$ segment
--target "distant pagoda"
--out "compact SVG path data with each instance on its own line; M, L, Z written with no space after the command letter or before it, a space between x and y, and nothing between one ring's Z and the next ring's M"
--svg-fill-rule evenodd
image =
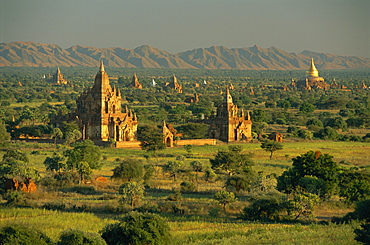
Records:
M130 82L130 87L140 89L144 88L143 87L141 83L139 81L136 73L134 73L132 80L131 84Z
M320 77L317 69L314 63L314 59L312 57L309 69L306 73L307 75L305 79L302 79L298 81L294 84L293 82L292 85L297 87L299 89L305 90L318 89L322 89L326 90L330 88L330 85L326 83L323 77Z
M61 72L59 67L58 66L57 71L50 80L53 84L58 85L63 85L68 84L68 81L66 80Z

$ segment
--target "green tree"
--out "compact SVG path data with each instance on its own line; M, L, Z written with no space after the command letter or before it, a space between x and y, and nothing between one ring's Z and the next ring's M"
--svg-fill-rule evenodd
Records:
M134 159L132 158L128 158L121 162L118 166L113 169L113 173L112 178L117 179L121 179L127 181L131 181L135 180L136 181L140 180L143 176L143 170L144 168L142 162Z
M107 244L103 238L98 234L94 233L85 232L78 230L69 229L62 232L59 238L57 245L105 245Z
M110 224L104 227L102 231L102 238L106 241L108 245L145 245L150 244L157 245L170 244L171 235L170 234L170 230L164 218L160 217L159 215L147 213L144 214L140 213L133 212L126 215L122 218L120 223Z
M310 219L313 218L313 212L315 207L319 204L320 200L319 196L309 193L300 193L295 195L294 194L293 200L288 201L288 212L292 215L297 219L301 216L303 216Z
M87 162L89 167L92 169L97 169L101 168L102 164L99 160L100 160L101 154L100 148L94 144L91 140L86 140L82 141L75 144L73 149L68 150L64 153L67 158L67 165L68 169L74 171L76 168L78 163L81 162Z
M234 193L221 190L223 191L216 192L214 198L219 202L219 204L223 206L224 211L226 211L226 206L231 203L235 202L237 199Z
M3 161L5 162L13 160L18 160L27 163L29 162L29 159L25 153L20 151L21 150L15 150L9 149L3 156Z
M82 138L82 135L80 131L76 129L75 129L71 132L67 132L65 136L66 140L65 142L69 147L69 145L74 143L78 140Z
M316 118L311 119L307 120L306 125L307 128L314 131L319 129L323 127L323 125L322 121Z
M201 139L206 137L208 131L208 127L210 127L206 124L198 123L188 123L186 124L181 125L177 127L176 126L177 131L183 135L182 137L186 139Z
M286 210L285 206L286 206L285 202L282 197L278 196L280 197L273 196L273 197L254 200L251 205L243 209L243 218L247 219L248 220L275 220L279 219L279 213Z
M243 166L244 167L249 167L254 165L254 163L251 159L251 154L244 154L240 153L239 149L233 148L229 148L229 150L227 151L221 150L217 152L214 159L210 159L210 162L212 166L212 169L217 170L222 170L227 172L230 176L238 172L242 171Z
M121 201L123 203L130 204L133 209L135 205L135 204L139 204L141 199L144 197L144 187L142 183L140 182L127 182L125 183L119 187L119 192L121 195L122 196Z
M226 180L225 185L226 188L232 186L230 187L234 187L237 192L239 192L242 190L247 191L251 190L250 189L254 179L254 175L249 176L239 175L233 175L235 176L231 176Z
M46 167L46 170L54 172L59 172L60 174L61 170L68 168L67 167L67 166L64 160L65 160L63 156L59 154L54 152L52 157L46 157L46 158L43 163Z
M169 176L173 178L173 181L176 181L177 176L182 170L183 165L184 165L182 161L168 161L167 164L163 165L163 170L165 173L169 173L171 175Z
M355 240L361 243L366 244L370 244L370 222L367 223L363 224L362 224L360 229L355 229L354 231L356 235Z
M316 108L315 107L315 106L308 102L303 102L300 107L299 110L300 112L305 113L310 113L314 112Z
M196 179L198 182L198 173L203 171L203 164L201 162L197 161L194 161L190 162L190 164L191 168L192 166L193 171L197 172L196 173Z
M9 226L4 226L0 228L0 244L5 245L17 245L15 244L24 245L44 245L53 244L50 239L49 237L48 237L43 233L39 231L33 227L32 228L24 226L18 225L7 225Z
M275 152L275 151L283 149L283 145L281 143L274 141L266 141L268 142L264 142L261 144L261 148L265 150L266 151L270 152L270 160L271 160L273 156L273 152Z
M63 132L58 128L54 128L52 133L51 136L53 139L54 137L54 143L56 148L57 142L56 144L58 137L59 139L63 137Z
M28 165L29 160L26 154L22 152L19 150L15 150L9 149L3 156L3 161L0 162L0 180L4 181L4 179L9 178L19 177L22 178L31 178L37 181L40 177L39 172L33 167L29 167L29 163Z
M325 128L321 129L313 134L315 135L314 136L321 139L328 140L334 140L338 139L339 135L336 130L330 127L331 126L326 126Z
M367 170L355 170L352 169L348 170L342 170L338 176L339 182L339 190L340 188L339 195L345 198L347 203L352 203L364 200L370 197L370 172Z
M341 129L343 131L347 131L348 127L347 124L342 117L336 117L332 118L326 118L324 121L324 127L330 127L336 129Z
M7 131L5 126L6 125L1 122L0 123L0 141L6 141L10 139L10 135Z
M305 189L308 187L317 186L321 186L323 185L322 181L324 181L324 187L320 188L320 193L318 194L322 197L329 197L333 194L337 193L338 181L338 174L340 169L336 162L331 159L334 157L327 154L322 154L318 151L310 151L302 155L292 159L293 161L292 168L286 171L284 171L282 175L278 177L277 189L282 192L289 193L295 192L302 189L308 192L312 189ZM301 179L310 176L318 179L314 183L312 178L311 184L308 182Z
M166 148L163 138L163 136L159 129L155 126L148 125L144 125L140 127L139 127L137 132L138 134L138 139L141 143L140 144L141 149L146 151L151 152L155 155L156 151L164 149Z

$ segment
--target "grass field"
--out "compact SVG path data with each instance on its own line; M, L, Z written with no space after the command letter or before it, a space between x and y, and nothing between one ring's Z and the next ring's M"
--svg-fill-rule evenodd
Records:
M124 213L130 211L130 207L124 207L111 213L106 211L119 207L118 200L118 186L122 183L108 179L112 174L112 169L124 158L133 157L156 166L156 173L152 181L151 187L142 203L157 204L160 210L159 214L167 218L173 237L173 244L305 244L355 244L353 229L358 227L360 223L342 224L334 224L270 223L241 221L239 217L242 209L250 204L248 197L254 193L240 193L236 202L229 206L225 213L212 197L216 191L223 189L223 181L207 182L201 178L196 182L198 192L186 194L182 194L181 200L170 203L165 199L177 189L182 181L188 177L184 176L175 181L161 172L160 166L183 155L185 164L190 167L190 162L195 160L200 161L206 166L210 166L209 160L219 150L227 150L227 144L212 146L192 146L190 157L183 147L175 147L158 152L157 156L144 157L149 154L139 149L129 149L101 148L104 165L101 170L94 171L93 179L98 176L107 177L108 183L98 183L93 181L94 193L81 194L66 191L48 192L41 189L27 200L31 207L40 207L45 204L64 205L68 207L63 211L55 211L38 208L15 208L1 207L0 212L0 226L12 223L17 223L30 225L43 231L55 241L61 232L69 227L91 232L98 232L107 224L115 222L118 217ZM334 161L345 167L351 167L356 166L369 167L370 143L355 142L306 141L304 142L283 142L284 148L274 153L273 159L269 160L269 153L260 148L260 143L253 143L241 144L244 153L253 153L254 171L263 171L264 174L275 173L279 175L292 164L292 158L311 150L334 156ZM30 166L39 170L42 175L47 175L43 162L47 156L51 156L54 151L58 151L53 144L30 143L16 142L11 147L25 151L30 159ZM340 217L353 210L353 206L334 200L321 203L315 210L316 221L329 221L332 216ZM174 214L172 210L173 204L185 211L183 215ZM107 194L114 198L101 199ZM0 153L0 158L5 152L4 148Z

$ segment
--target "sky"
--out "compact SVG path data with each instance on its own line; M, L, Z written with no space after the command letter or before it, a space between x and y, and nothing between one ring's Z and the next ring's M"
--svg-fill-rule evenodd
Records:
M116 47L132 49L146 44L174 54L198 48L205 48L213 46L224 46L228 48L242 48L257 45L263 48L274 47L290 52L299 53L305 50L349 56L358 56L370 58L370 0L0 0L0 42L27 41L50 44L56 44L63 48L68 48L74 45L91 46L103 48Z

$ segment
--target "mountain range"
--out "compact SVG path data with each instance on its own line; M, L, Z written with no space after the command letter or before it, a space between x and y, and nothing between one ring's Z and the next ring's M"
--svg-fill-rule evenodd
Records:
M76 45L66 49L54 44L46 44L30 42L13 42L9 43L0 43L0 66L40 67L75 66L97 67L102 59L106 66L116 67L147 68L167 68L190 69L228 69L251 70L284 70L305 69L309 66L311 58L314 58L316 66L320 69L341 69L370 68L370 59L356 56L342 56L333 54L312 52L306 50L300 53L290 53L275 47L266 48L262 48L256 45L248 48L229 48L222 46L214 46L207 48L200 48L174 54L146 45L141 46L134 49L127 49L118 47L102 48Z

